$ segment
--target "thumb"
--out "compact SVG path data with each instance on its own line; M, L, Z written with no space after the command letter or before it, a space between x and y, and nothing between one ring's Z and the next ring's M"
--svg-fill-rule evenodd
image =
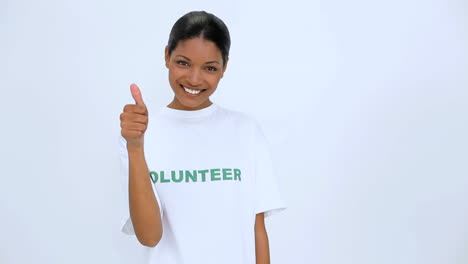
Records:
M144 103L141 92L139 88L136 84L131 84L130 88L131 90L132 96L136 103L136 104L140 105L144 105Z

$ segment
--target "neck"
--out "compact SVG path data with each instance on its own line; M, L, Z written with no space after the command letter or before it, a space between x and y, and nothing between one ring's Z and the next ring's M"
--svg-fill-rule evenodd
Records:
M168 105L166 106L173 109L181 110L185 110L189 111L198 110L205 108L213 104L212 103L209 99L208 99L199 105L197 106L188 106L181 104L179 100L176 100L178 99L174 97L173 101Z

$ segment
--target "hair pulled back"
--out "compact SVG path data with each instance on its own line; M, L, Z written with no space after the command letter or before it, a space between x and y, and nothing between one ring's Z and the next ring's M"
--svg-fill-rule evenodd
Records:
M230 35L227 27L221 19L210 13L203 11L193 11L184 15L176 21L171 30L168 43L168 53L170 55L177 45L179 41L200 37L200 38L214 42L221 52L224 65L227 61L229 56L230 42Z

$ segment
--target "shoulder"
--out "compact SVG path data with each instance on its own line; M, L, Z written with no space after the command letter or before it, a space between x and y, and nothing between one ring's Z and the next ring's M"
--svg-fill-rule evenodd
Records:
M258 126L258 122L255 117L251 114L241 111L233 109L218 105L218 110L220 115L224 118L237 123L240 125L254 129Z
M233 129L245 140L249 142L249 144L253 144L257 142L261 142L263 140L264 136L263 130L257 118L253 115L249 113L244 112L223 107L219 107L219 111L220 115L225 122L226 126L224 127L229 127Z

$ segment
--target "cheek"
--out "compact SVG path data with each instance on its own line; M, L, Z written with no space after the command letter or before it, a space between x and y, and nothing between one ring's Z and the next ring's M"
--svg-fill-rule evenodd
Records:
M221 78L221 75L215 74L217 75L210 75L206 77L206 81L212 86L217 86L217 85L219 82Z
M183 74L180 69L178 69L174 67L175 68L170 68L169 71L169 78L171 81L175 81L180 78Z

